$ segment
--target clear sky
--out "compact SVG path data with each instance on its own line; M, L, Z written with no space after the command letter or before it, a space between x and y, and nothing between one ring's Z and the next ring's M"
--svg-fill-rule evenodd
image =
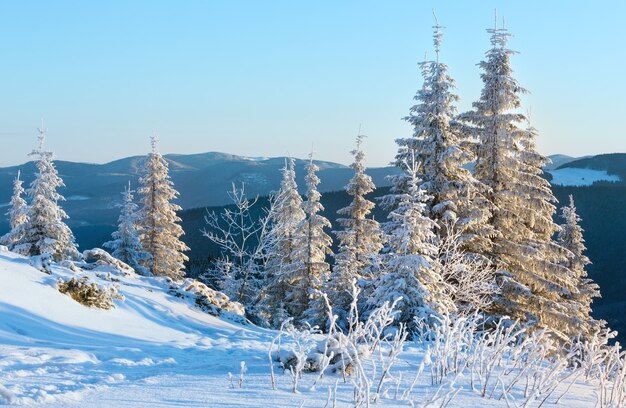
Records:
M561 153L579 155L626 151L626 134L621 124L626 108L625 49L626 1L495 0L413 1L302 1L286 0L158 1L154 0L60 1L3 0L0 4L0 166L22 163L36 142L36 129L42 115L49 130L48 144L62 160L104 162L149 151L149 135L156 129L163 153L190 153L220 151L250 156L307 155L312 145L318 159L348 163L359 123L367 136L366 146L369 166L386 165L395 153L394 139L411 134L411 128L399 118L406 115L421 81L417 63L432 52L433 7L445 31L441 60L448 64L462 100L458 109L467 110L480 93L481 83L477 66L490 44L485 29L493 26L495 7L514 36L509 46L521 53L512 60L518 81L532 92L524 100L540 133L538 144L544 154Z

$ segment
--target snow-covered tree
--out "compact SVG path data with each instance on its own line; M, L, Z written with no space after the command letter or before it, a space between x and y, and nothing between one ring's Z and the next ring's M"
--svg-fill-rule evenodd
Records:
M4 245L12 249L15 243L20 241L23 231L22 227L27 221L27 211L28 209L27 204L23 197L24 193L23 183L20 177L20 173L19 170L13 184L13 192L10 204L10 208L6 214L9 220L10 231L0 238L0 245Z
M30 256L49 254L57 261L79 257L79 255L73 234L63 220L68 218L67 214L59 207L58 202L64 200L63 196L56 191L65 185L59 176L53 162L53 153L44 149L45 135L47 130L42 126L39 130L38 146L30 155L37 158L36 166L37 170L35 178L26 192L30 202L25 215L26 221L14 231L19 238L14 244L14 251Z
M493 238L493 249L487 253L502 272L499 277L502 295L496 304L500 313L551 329L562 338L575 334L580 330L580 321L571 312L569 305L562 303L562 298L576 291L575 279L571 270L561 264L566 251L551 239L558 228L553 219L556 199L553 195L548 181L541 177L543 165L547 163L547 159L538 153L535 146L536 131L529 127L525 129L519 125L527 118L516 110L521 107L520 94L526 92L512 76L510 57L515 53L507 48L509 33L504 29L489 29L492 47L486 54L486 60L479 64L484 85L480 99L473 103L474 111L463 114L462 118L473 125L480 140L477 150L477 158L474 176L490 188L486 196L493 205L490 223L498 234Z
M469 256L464 247L464 234L462 230L453 226L443 225L448 232L445 238L439 241L438 256L433 264L443 278L450 286L451 297L460 313L466 314L478 311L489 314L493 308L494 299L500 291L496 281L496 275L492 264L482 257Z
M404 168L408 176L407 193L398 195L397 208L389 213L390 222L384 225L387 234L388 252L383 255L382 268L382 275L377 283L373 296L368 301L371 307L379 307L386 302L393 302L399 298L403 298L395 305L398 312L395 322L405 324L410 330L414 329L414 317L430 320L430 316L441 316L455 310L455 306L450 296L450 288L439 273L438 269L433 267L433 261L437 255L436 222L426 216L424 212L429 198L425 191L420 187L421 181L418 176L418 166L413 158L409 164L405 164Z
M419 178L423 181L421 186L431 198L426 204L425 213L440 224L439 234L443 239L449 228L442 228L452 226L462 232L463 248L470 252L482 253L489 249L494 231L488 223L491 205L484 195L488 188L473 177L466 167L475 159L472 149L476 143L471 139L465 126L455 118L457 114L455 104L460 99L454 92L455 82L448 72L448 67L439 60L442 37L441 26L436 24L434 34L436 61L425 61L420 64L424 81L423 85L414 98L417 102L410 110L410 115L403 118L413 126L413 134L410 138L398 139L399 152L396 157L396 166L403 168L413 155L419 167ZM396 193L405 193L409 175L404 175L397 178L394 187Z
M363 279L370 281L373 277L371 273L373 261L382 249L382 232L379 223L368 215L375 206L373 202L366 199L365 195L374 191L375 186L370 176L365 174L364 153L361 147L364 135L358 134L357 139L357 148L351 152L354 157L354 162L351 166L354 171L354 175L345 188L349 196L353 197L352 201L348 206L338 210L337 214L347 216L336 220L344 229L334 232L339 241L339 246L329 284L330 290L328 295L335 311L339 316L339 323L343 328L347 322L348 314L352 300L353 284L355 280L361 283L361 292L366 298L371 291L362 291L370 286Z
M268 214L270 227L267 237L268 241L265 247L266 253L264 288L261 294L260 302L261 308L265 310L266 318L271 326L279 327L287 314L285 304L286 294L290 284L285 273L294 262L296 243L296 231L306 216L302 208L302 199L297 189L294 159L289 159L282 170L282 178L279 191L273 195L271 209Z
M323 229L331 227L330 221L319 213L324 209L320 201L321 195L316 188L320 181L316 174L319 168L313 163L312 156L306 168L307 173L305 179L307 187L306 199L302 204L302 209L307 217L297 226L294 236L294 246L293 257L290 264L286 265L283 272L284 281L288 283L285 301L285 306L289 314L298 322L307 322L313 325L324 326L326 318L326 309L324 300L318 293L328 279L330 267L325 258L331 253L332 238Z
M220 288L232 299L243 304L249 311L258 297L263 283L262 272L265 256L265 247L267 240L269 218L267 214L255 217L252 211L258 203L258 197L250 200L246 197L244 184L239 188L233 184L229 196L232 201L232 206L227 207L219 214L212 212L205 217L209 229L203 230L203 235L216 244L221 249L221 256L216 265L217 269L221 271Z
M590 316L593 299L600 297L599 286L588 277L585 269L591 262L584 253L586 249L585 242L583 235L583 230L580 224L581 220L577 213L573 197L569 195L569 205L561 207L561 217L566 221L561 226L558 236L558 243L570 252L567 257L566 265L573 271L577 280L577 291L573 292L571 298L565 300L576 303L576 309L581 319L588 324L587 333L593 333L593 331L603 324L597 321Z
M178 195L169 176L168 163L157 150L157 140L154 135L151 140L152 144L152 152L147 156L143 165L143 174L140 180L141 186L138 191L141 196L142 207L138 214L138 226L140 231L141 243L145 251L152 256L143 263L154 275L167 276L173 279L181 279L184 275L184 262L189 259L183 252L190 250L179 238L185 233L179 224L181 220L176 213L182 208L172 202Z
M130 181L128 185L122 193L123 199L120 215L118 219L118 229L112 233L113 240L103 244L104 247L112 250L112 255L116 258L130 266L138 273L144 275L148 274L150 271L141 264L145 262L150 258L150 254L144 251L141 242L138 227L138 205L133 202L133 191L130 186Z

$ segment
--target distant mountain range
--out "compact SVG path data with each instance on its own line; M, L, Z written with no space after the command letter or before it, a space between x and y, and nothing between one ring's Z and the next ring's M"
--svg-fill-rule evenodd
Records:
M223 205L229 201L228 192L234 182L238 187L244 182L247 195L250 197L267 195L279 187L281 176L280 169L284 166L286 158L251 158L222 153L210 152L201 154L185 155L173 154L164 156L169 164L171 176L176 188L180 193L177 203L185 209L197 207ZM68 199L63 205L70 217L69 224L74 227L98 224L109 224L115 222L121 197L120 193L129 181L133 188L137 187L142 157L135 156L122 159L104 164L95 164L55 161L57 168L66 185L60 192ZM320 191L325 192L342 189L351 176L353 171L347 166L331 162L314 161L320 168L319 176L321 180ZM19 166L0 168L0 206L8 205L11 193L11 183L19 170L26 185L32 180L35 170L33 161ZM386 176L398 172L394 167L368 169L377 186L387 185ZM297 180L302 193L304 191L304 167L308 161L297 159L296 164Z
M280 169L284 166L286 158L253 158L224 153L210 152L190 155L173 154L165 155L175 187L180 193L177 203L185 209L226 205L229 201L228 193L233 183L238 186L245 184L246 193L249 197L264 196L278 189L281 176ZM62 204L70 217L69 224L72 228L88 229L92 226L114 225L118 215L121 192L130 180L132 188L137 188L142 156L134 156L103 164L96 164L56 161L57 167L67 186L60 191L68 200ZM626 181L626 155L617 154L578 158L562 155L550 156L552 163L545 168L551 172L568 166L606 170L620 175ZM320 168L319 176L321 180L320 192L341 191L352 175L352 169L345 165L324 161L314 161ZM33 161L19 166L0 168L0 209L7 206L10 199L12 181L19 170L26 185L33 179L35 169ZM381 167L367 170L378 187L388 186L387 176L398 173L395 167ZM297 180L301 193L305 190L304 176L307 160L296 159ZM0 231L6 229L6 220L0 217Z

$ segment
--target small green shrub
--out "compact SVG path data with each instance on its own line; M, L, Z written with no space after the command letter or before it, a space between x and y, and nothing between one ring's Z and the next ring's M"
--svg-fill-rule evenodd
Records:
M86 275L78 279L74 277L67 281L62 280L58 282L58 291L68 295L78 302L88 307L93 307L107 310L114 307L113 301L117 299L124 300L123 296L119 294L114 286L104 287L90 281Z

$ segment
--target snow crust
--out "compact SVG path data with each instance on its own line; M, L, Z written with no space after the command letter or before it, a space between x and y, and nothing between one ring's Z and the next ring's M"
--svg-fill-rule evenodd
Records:
M553 176L551 183L555 185L568 186L588 186L598 181L620 182L620 176L607 174L607 171L590 169L576 168L564 168L560 169L547 171Z

